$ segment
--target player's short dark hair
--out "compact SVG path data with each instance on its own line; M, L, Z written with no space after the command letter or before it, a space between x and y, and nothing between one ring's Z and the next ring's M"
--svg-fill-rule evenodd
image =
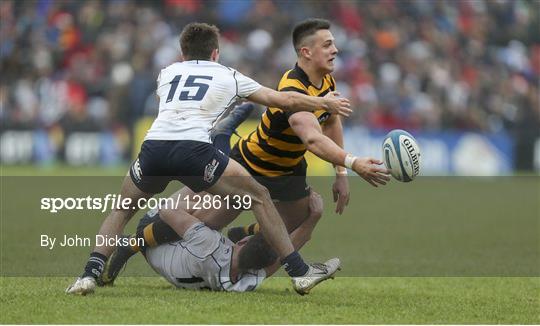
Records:
M180 35L180 46L185 60L209 60L211 56L212 51L219 48L219 30L216 26L203 23L190 23L184 27Z
M270 245L265 240L261 233L257 233L249 239L245 245L241 249L238 257L238 261L239 269L243 271L251 269L259 269L267 267L271 265L275 262L278 257L277 255Z
M319 30L326 30L330 29L331 24L328 20L317 18L312 18L303 21L296 25L293 30L293 46L298 54L301 47L301 45L305 38L314 34Z

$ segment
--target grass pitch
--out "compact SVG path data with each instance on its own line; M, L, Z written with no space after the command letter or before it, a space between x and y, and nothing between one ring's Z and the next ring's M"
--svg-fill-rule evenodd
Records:
M152 277L135 277L121 278L114 287L99 289L98 293L84 297L67 296L60 291L73 279L62 277L34 278L21 278L3 277L0 316L1 323L43 323L113 324L117 323L138 324L259 324L263 323L282 324L420 324L424 323L431 324L536 324L540 323L539 310L540 301L539 297L540 283L537 278L366 278L340 277L322 284L309 295L301 297L290 290L289 281L282 277L268 280L259 291L239 294L201 291L175 290L161 279Z
M342 259L344 269L335 280L326 282L314 289L310 295L302 297L293 292L287 277L277 277L266 281L257 292L240 294L177 290L152 273L140 256L133 259L114 287L99 288L95 294L84 297L66 296L63 291L80 271L91 248L49 250L39 247L39 234L81 232L90 235L97 231L104 214L92 212L68 212L48 215L36 208L39 197L45 194L67 196L74 190L92 191L100 187L117 191L120 183L91 177L84 179L61 179L60 175L123 175L124 168L103 171L92 169L55 169L36 171L31 168L2 168L2 175L52 175L52 179L2 179L1 198L0 323L30 324L45 323L114 324L118 323L137 324L259 324L263 323L288 324L540 324L540 227L540 185L538 177L496 178L421 178L410 184L394 183L385 188L371 189L358 177L350 178L352 200L344 216L334 215L330 191L331 179L315 178L311 182L325 199L325 214L311 241L302 252L306 258L317 260L336 255ZM235 224L252 222L252 215L244 214ZM136 222L127 225L132 231Z

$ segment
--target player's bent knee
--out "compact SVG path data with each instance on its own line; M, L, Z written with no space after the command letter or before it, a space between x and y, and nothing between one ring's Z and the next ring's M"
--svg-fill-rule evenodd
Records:
M316 199L313 199L318 201L318 204L316 205L312 205L315 207L311 207L310 210L310 215L313 216L318 219L322 217L324 210L324 205L323 201L321 197L317 197Z

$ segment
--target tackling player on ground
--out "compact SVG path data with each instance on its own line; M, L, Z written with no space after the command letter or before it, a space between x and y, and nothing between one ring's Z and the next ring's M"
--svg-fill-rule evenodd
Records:
M235 244L225 237L219 231L212 230L198 219L189 215L185 215L178 221L180 233L182 238L156 247L148 248L142 252L150 266L172 284L179 288L196 289L208 289L218 291L229 291L242 292L255 290L265 278L269 277L280 268L276 254L260 234L242 239ZM322 214L311 214L291 235L291 240L296 250L300 249L309 239ZM142 230L160 218L156 210L147 213L139 223L138 229ZM341 265L339 259L333 258L320 267L325 270L331 278ZM310 206L322 205L322 200L319 195L313 192L310 196ZM321 212L319 207L314 207L312 211Z
M209 132L216 120L239 98L245 98L264 105L281 107L290 110L312 110L323 108L331 112L348 115L350 111L348 100L337 98L334 92L321 99L292 92L280 93L262 86L233 69L218 64L219 54L219 32L216 27L205 24L195 23L186 26L182 32L180 40L184 62L174 64L162 70L158 78L157 94L160 99L158 116L148 132L137 159L132 165L122 185L121 194L122 198L130 198L134 204L141 198L148 198L163 191L171 180L179 180L195 192L205 191L221 195L249 195L253 202L252 209L267 240L276 251L288 274L292 277L295 290L299 292L311 285L312 274L322 272L317 264L307 265L295 249L266 189L254 180L242 166L218 150L211 144ZM93 292L108 257L115 248L107 246L96 246L90 256L81 277L65 290L68 294L84 294ZM120 236L126 224L137 211L137 206L126 209L113 209L103 223L98 234L113 238ZM161 218L179 234L181 230L174 221L188 212L167 208L160 211Z

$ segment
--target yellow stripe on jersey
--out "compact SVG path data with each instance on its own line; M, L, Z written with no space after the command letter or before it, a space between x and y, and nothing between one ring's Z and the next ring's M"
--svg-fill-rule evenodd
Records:
M302 151L306 149L304 143L297 144L293 144L289 142L282 141L274 137L270 137L267 133L264 132L264 129L270 129L271 125L271 121L267 114L263 114L261 121L257 129L262 138L268 142L270 142L274 145L279 149L287 151ZM296 135L290 127L281 132L282 134L296 137Z
M285 167L294 167L301 162L303 155L296 158L287 158L269 154L265 152L263 148L256 142L246 142L247 148L251 153L258 153L257 157L261 160L266 162L271 163Z
M291 87L296 89L300 91L300 92L305 91L306 91L306 87L300 80L294 79L287 79L286 82L283 83L283 86L281 86L284 79L282 77L282 79L279 85L278 86L278 90L280 90L283 88L287 87ZM290 73L293 70L289 70L286 74Z
M252 163L247 159L246 160L246 155L242 146L242 144L239 144L240 153L241 153L244 158L245 162L247 163L249 167L259 174L262 175L272 177L282 176L287 174L286 172L269 170L262 168Z
M256 130L239 141L239 148L244 159L255 172L267 176L277 176L289 174L302 160L307 149L291 127L287 119L292 115L278 108L270 107L264 113ZM310 83L309 78L301 68L296 65L294 69L287 71L283 76L278 85L278 91L294 91L313 96L324 96L329 92L335 90L335 81L331 75L326 75L323 79L321 87L316 87ZM322 125L330 114L321 109L312 112Z
M271 146L276 148L276 149L288 152L296 152L305 151L306 147L303 143L299 144L294 144L271 137L270 137L263 132L261 126L257 127L258 134L254 132L254 135L249 138L250 143L252 141L260 143L261 142L266 142ZM261 138L257 137L259 133L261 136Z
M247 148L251 153L259 153L258 158L263 161L269 163L279 165L285 167L293 167L300 163L303 156L296 158L285 158L274 155L266 154L263 149L255 143L251 142L246 142Z

